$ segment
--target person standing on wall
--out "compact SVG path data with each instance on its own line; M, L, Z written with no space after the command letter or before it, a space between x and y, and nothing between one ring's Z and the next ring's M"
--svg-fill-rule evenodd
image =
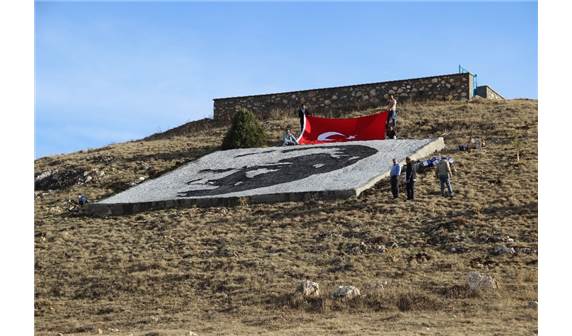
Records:
M401 166L397 163L396 159L392 159L393 164L390 171L390 177L391 191L394 199L398 199L399 189L399 178L401 171Z
M300 132L303 132L304 120L306 115L308 115L308 112L305 104L302 104L299 109L298 111L298 115L300 120Z
M414 189L416 178L417 163L413 162L409 157L406 158L405 175L405 180L406 188L407 200L414 200Z
M397 109L396 110L397 102L397 101L392 94L391 94L388 100L388 104L386 107L389 113L388 114L388 126L393 126L394 131L396 129Z

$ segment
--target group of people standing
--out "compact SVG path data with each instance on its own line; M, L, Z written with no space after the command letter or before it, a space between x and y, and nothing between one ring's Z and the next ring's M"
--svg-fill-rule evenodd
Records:
M453 197L453 192L451 183L452 171L450 164L446 156L443 155L435 167L435 174L439 181L440 185L441 195L446 196ZM404 167L405 171L405 183L407 200L414 200L415 192L415 185L419 163L413 160L408 156ZM394 199L399 198L399 178L402 172L402 167L394 158L392 161L392 166L390 170L390 177L391 191ZM447 193L445 193L445 188L447 189Z
M453 197L453 192L451 182L452 172L450 164L447 158L444 155L435 167L435 174L439 181L442 196L446 196ZM415 185L417 174L419 167L419 162L413 161L410 157L406 157L406 164L402 167L405 171L405 187L407 200L414 200L415 196ZM397 139L397 101L393 95L390 95L387 104L385 108L388 112L386 127L386 139ZM399 198L399 178L402 172L402 168L397 161L393 158L393 164L390 171L390 175L391 191L394 199ZM295 136L292 131L289 125L283 137L283 145L297 145L298 143ZM300 123L300 132L303 132L305 119L308 114L308 110L305 104L302 104L298 110L298 115ZM447 188L447 193L444 192Z

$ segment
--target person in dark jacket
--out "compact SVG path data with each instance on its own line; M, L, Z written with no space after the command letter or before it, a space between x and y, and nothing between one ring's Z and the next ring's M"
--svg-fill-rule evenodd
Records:
M300 132L303 132L304 120L306 115L308 115L308 112L306 107L305 104L302 104L298 111L298 115L300 120Z
M397 137L395 129L392 125L389 125L389 129L388 127L387 132L386 139L397 139Z
M82 206L88 203L89 202L86 196L82 194L79 194L78 199L78 203L81 207Z
M414 200L414 191L415 183L416 179L417 163L416 163L408 157L406 159L405 174L405 178L406 190L407 200Z

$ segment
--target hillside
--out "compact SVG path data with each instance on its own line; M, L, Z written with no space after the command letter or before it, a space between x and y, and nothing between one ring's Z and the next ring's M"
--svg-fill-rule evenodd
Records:
M417 199L414 203L391 199L388 181L383 181L356 199L265 204L245 204L235 207L172 209L111 218L94 218L77 215L68 200L84 192L92 201L119 192L145 179L155 177L219 148L227 127L206 121L181 126L175 130L140 140L70 154L39 159L35 163L36 175L50 176L35 188L35 326L38 335L75 334L154 335L188 335L190 330L200 335L258 334L289 335L309 334L384 335L529 335L537 332L537 310L528 303L537 300L537 163L537 100L490 101L475 100L468 102L434 102L401 106L398 122L400 139L445 136L446 153L456 159L456 172L452 181L456 196L451 199L441 197L433 174L419 175L416 189ZM470 270L490 274L498 281L499 289L471 293L465 283ZM278 139L285 124L299 125L293 110L288 117L275 117L262 123L273 139ZM303 278L320 283L321 297L304 300L292 293ZM336 286L352 284L365 295L346 302L333 301L329 295ZM455 148L472 136L482 136L488 143L482 151L460 152Z

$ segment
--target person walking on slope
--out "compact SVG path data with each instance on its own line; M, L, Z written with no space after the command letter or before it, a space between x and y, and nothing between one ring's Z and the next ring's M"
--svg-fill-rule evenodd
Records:
M405 177L406 189L407 200L414 200L414 187L416 179L416 172L418 165L411 160L409 156L406 159L405 173Z
M298 115L300 120L300 132L303 132L304 121L305 117L308 113L305 104L302 104L298 111Z
M453 198L453 192L450 180L451 176L452 178L452 173L450 165L446 157L442 156L440 161L436 164L436 175L440 182L440 188L442 196L446 196L444 192L445 186L447 187L449 196Z
M401 173L401 166L397 163L396 159L392 159L393 164L390 171L390 177L391 191L394 199L398 199L399 189L399 179L398 179Z
M392 126L394 130L395 128L396 130L397 109L396 108L397 104L397 100L395 99L393 95L390 95L386 108L389 112L388 117L388 126Z

